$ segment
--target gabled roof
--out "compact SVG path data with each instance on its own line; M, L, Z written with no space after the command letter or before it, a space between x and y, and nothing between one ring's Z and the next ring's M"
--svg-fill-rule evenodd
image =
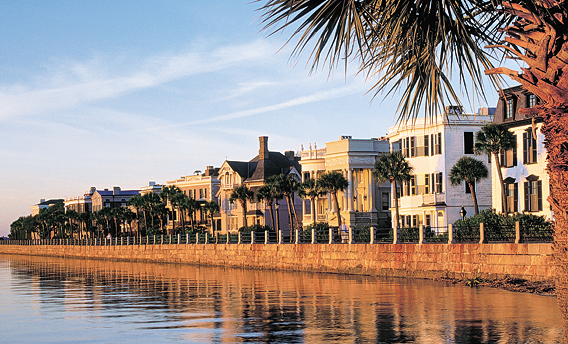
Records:
M278 152L269 152L269 158L262 161L258 155L250 161L257 163L256 169L250 178L249 178L244 182L253 181L262 181L267 179L272 176L280 174L288 174L293 166L298 170L300 170L300 166L297 161L288 159L287 157L282 154Z
M64 201L64 199L52 199L40 203L37 205L46 206L51 205L59 203L63 203Z
M230 167L231 169L239 174L243 180L247 179L250 175L252 175L257 165L255 161L255 163L239 161L226 161L226 162Z
M116 194L115 195L113 190L98 190L96 191L99 195L104 196L114 196L112 195L119 196L123 196L121 195L128 196L138 195L141 193L137 190L120 190L120 192Z

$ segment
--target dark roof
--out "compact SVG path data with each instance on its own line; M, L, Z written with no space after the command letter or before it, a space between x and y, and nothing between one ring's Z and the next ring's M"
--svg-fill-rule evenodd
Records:
M279 152L269 152L269 159L261 160L258 155L250 161L257 163L256 168L253 173L251 177L246 180L249 181L258 181L265 180L272 176L280 174L288 174L293 166L299 171L301 171L301 167L297 161L288 159L286 156Z
M493 123L499 123L509 128L522 126L531 124L534 117L537 123L542 122L542 118L534 115L519 114L519 109L529 107L527 97L533 93L527 91L521 86L515 86L505 89L503 89L499 96L499 99L497 104ZM512 97L516 100L514 102L513 117L511 118L505 119L506 104L504 98L510 98Z
M120 190L118 194L115 195L113 190L97 190L98 193L102 196L114 196L112 195L119 196L123 195L125 196L129 196L138 195L141 193L137 190Z
M237 172L241 177L241 178L246 179L251 175L256 167L256 161L255 163L239 161L226 161L233 171Z

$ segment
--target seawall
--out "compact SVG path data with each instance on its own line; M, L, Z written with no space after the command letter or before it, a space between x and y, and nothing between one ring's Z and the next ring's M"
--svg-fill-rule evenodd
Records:
M507 277L520 278L536 282L553 280L554 272L554 262L552 244L536 244L529 244L390 244L267 244L190 244L114 246L76 246L42 245L32 246L0 245L0 254L15 254L111 260L159 262L239 267L258 269L268 269L336 273L419 278L435 278L444 277L465 279L479 277L489 279L499 279Z

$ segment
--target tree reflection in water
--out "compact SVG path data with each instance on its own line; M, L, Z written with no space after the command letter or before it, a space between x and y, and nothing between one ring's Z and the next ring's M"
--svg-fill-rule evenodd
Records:
M57 342L62 341L97 342L234 342L283 343L361 342L480 343L502 342L506 343L533 342L560 343L562 338L561 322L555 298L509 292L485 288L479 289L421 280L388 279L364 276L278 272L184 265L85 260L3 255L0 259L1 290L0 309L4 322L4 337L22 342Z

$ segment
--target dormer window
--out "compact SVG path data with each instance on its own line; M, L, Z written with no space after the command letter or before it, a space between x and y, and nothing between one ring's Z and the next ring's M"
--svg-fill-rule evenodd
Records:
M507 100L506 98L504 117L504 119L511 119L513 118L514 110L514 99L512 98L508 98Z

